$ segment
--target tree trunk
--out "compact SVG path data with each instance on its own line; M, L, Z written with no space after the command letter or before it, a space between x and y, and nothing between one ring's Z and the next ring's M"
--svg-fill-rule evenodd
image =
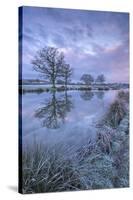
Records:
M55 66L53 64L53 68L52 79L52 87L55 88L55 78L56 80L55 73Z
M65 91L67 88L67 76L65 79Z
M55 88L55 78L53 76L52 83L52 87Z

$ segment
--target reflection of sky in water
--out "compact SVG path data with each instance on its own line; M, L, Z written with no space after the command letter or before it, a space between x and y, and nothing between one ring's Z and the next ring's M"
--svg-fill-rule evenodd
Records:
M55 129L49 128L42 126L44 119L46 122L46 114L40 118L35 117L35 112L40 108L46 107L48 102L52 101L53 96L49 93L40 93L42 94L30 93L24 94L22 98L23 105L22 114L22 123L23 137L24 143L29 143L33 140L41 141L51 143L61 142L65 141L66 143L71 141L78 142L82 140L85 140L88 136L92 138L94 137L96 132L95 123L103 116L107 109L109 105L114 99L116 95L117 91L104 91L106 92L99 91L95 91L94 93L87 91L67 91L67 101L73 105L67 110L62 110L66 108L62 103L66 97L64 92L57 92L55 95L55 99L57 102L61 99L61 104L59 104L60 108L58 108L59 112L63 111L62 116L64 116L64 120L60 117L58 120L59 127ZM49 109L54 109L53 105ZM60 105L64 106L62 109ZM46 110L45 112L47 112L47 108ZM58 119L58 114L57 117Z

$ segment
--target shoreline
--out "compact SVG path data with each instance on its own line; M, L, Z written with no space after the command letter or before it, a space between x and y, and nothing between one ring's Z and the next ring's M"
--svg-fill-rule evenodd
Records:
M23 88L23 86L19 86L19 92L20 94L27 93L33 93L37 92L35 93L51 92L60 92L73 90L82 91L103 91L118 90L122 90L129 89L128 87L126 88L121 88L123 87L118 88L106 87L108 86L104 87L100 87L102 86L96 87L82 87L84 86L80 87L69 87L65 88L64 86L60 87L53 88L47 87L43 86L45 87L39 87L35 88L33 85L33 87L29 87L29 89L27 85L26 87L28 88Z

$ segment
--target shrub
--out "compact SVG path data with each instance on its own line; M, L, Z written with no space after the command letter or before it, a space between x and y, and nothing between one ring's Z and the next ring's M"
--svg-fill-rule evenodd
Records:
M106 128L104 128L99 131L98 132L96 138L96 143L99 148L100 148L101 152L108 154L111 152L112 144L112 135L114 134L113 130L110 129L110 130Z
M39 94L45 91L45 89L41 88L29 88L27 89L22 89L22 91L21 91L23 94L28 93L38 93Z
M109 90L109 88L107 87L105 87L104 90Z
M122 100L128 103L129 101L129 92L126 92L122 90L122 92L121 90L118 94L118 99L121 100Z
M98 87L98 90L103 90L103 88L102 87Z
M106 116L106 120L105 120L107 124L108 124L114 128L116 128L119 124L120 122L123 118L126 113L125 107L123 103L121 101L117 100L110 106L110 107L108 112Z
M78 90L84 90L82 91L87 90L92 90L92 88L90 87L79 87Z

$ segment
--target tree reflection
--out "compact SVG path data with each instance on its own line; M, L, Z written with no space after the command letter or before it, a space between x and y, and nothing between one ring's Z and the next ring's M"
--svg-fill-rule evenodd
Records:
M103 99L105 94L105 92L103 91L99 91L95 93L98 99Z
M73 104L71 100L71 96L69 94L69 97L66 91L65 94L61 96L56 97L56 92L53 92L51 97L46 103L45 101L45 106L43 106L37 109L35 113L35 117L37 117L41 119L43 119L42 122L42 126L53 129L55 129L59 128L62 123L64 123L67 112L70 112L73 107Z
M80 95L83 100L88 101L92 99L94 95L95 94L91 91L85 90L86 91L82 91Z

